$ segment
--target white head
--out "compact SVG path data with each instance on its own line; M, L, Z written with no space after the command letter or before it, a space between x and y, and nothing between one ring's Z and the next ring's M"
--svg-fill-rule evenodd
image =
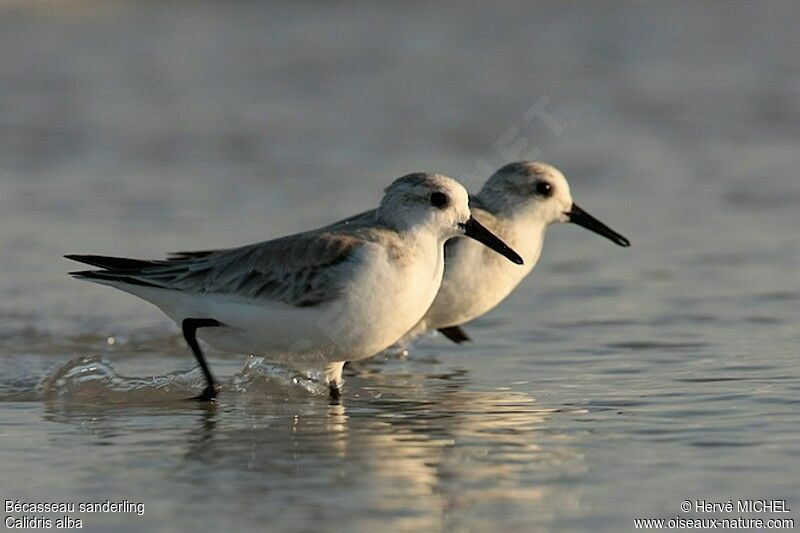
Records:
M563 174L553 166L538 161L521 161L508 164L502 167L491 176L478 194L480 200L491 212L502 213L525 212L535 216L546 224L568 221L567 213L571 210L573 202L569 185Z
M398 231L406 231L416 229L426 229L435 233L443 244L447 239L465 235L475 239L516 263L521 264L521 258L504 243L481 225L471 216L468 193L464 187L454 179L443 175L430 173L413 173L397 179L387 189L376 214L377 220Z
M522 215L529 220L544 227L555 222L572 222L601 235L621 246L629 246L629 241L584 211L574 203L568 182L559 170L548 164L536 161L521 161L505 165L492 175L476 197L486 209L498 216L511 216Z
M468 204L468 194L462 185L452 178L438 174L428 173L413 173L399 178L385 189L385 194L378 209L377 217L383 222L398 230L403 230L422 225L434 228L441 232L445 239L460 235L458 224L465 223L471 216Z

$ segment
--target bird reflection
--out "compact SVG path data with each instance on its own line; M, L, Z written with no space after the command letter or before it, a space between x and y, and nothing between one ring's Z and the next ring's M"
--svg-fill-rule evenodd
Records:
M371 373L363 384L351 385L359 394L336 406L317 401L283 403L248 401L227 406L239 416L222 415L218 424L208 424L205 419L188 433L186 463L198 462L221 469L256 473L262 489L294 494L297 499L325 493L326 501L347 494L382 512L391 512L412 505L419 521L410 521L409 527L440 527L427 520L448 515L448 511L493 506L527 506L558 494L558 488L549 483L554 471L571 476L585 469L582 455L571 444L569 436L556 432L549 422L564 410L541 407L527 394L509 390L470 390L467 372L460 370L420 377L413 374ZM559 494L560 507L578 505L574 495Z
M169 470L170 483L223 491L234 500L249 501L254 493L271 495L257 513L286 512L289 520L302 507L336 520L349 509L375 518L374 527L381 527L380 516L393 516L397 528L473 528L502 512L530 518L533 508L539 523L579 505L574 484L558 483L585 471L584 458L570 435L560 430L559 417L574 417L577 412L541 406L525 393L508 389L476 390L467 371L458 368L432 373L403 371L406 365L399 363L357 369L348 377L350 393L339 404L329 404L324 397L304 395L280 396L263 394L267 385L259 380L246 381L253 388L229 389L216 404L206 405L183 401L168 401L157 404L125 405L119 403L92 405L48 399L44 416L49 421L79 425L99 445L122 444L134 457L137 450L123 437L136 434L141 454L154 449L170 450L177 459ZM197 492L176 495L194 506ZM428 371L442 368L437 365L427 367Z

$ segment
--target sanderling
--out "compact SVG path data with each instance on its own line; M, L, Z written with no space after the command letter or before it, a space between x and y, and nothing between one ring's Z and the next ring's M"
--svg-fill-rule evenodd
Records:
M547 163L532 161L522 161L505 165L492 175L477 195L469 200L473 216L523 255L524 267L509 268L463 239L452 239L445 246L446 270L439 292L427 314L413 330L410 335L436 329L455 343L466 342L469 338L460 326L490 311L505 299L511 292L534 268L540 256L547 227L555 222L571 222L607 238L621 247L631 246L629 240L596 219L573 202L569 185L562 172Z
M442 175L418 173L399 178L388 187L375 214L359 223L339 225L236 248L211 251L177 253L164 260L151 261L90 255L68 255L71 259L103 269L70 273L75 277L115 287L153 303L179 325L204 374L207 386L197 400L212 400L216 395L215 381L197 341L197 337L220 350L260 355L271 361L321 366L332 397L339 398L343 362L371 357L400 339L424 316L437 294L444 271L444 243L454 236L465 235L479 241L518 265L524 263L518 254L471 217L466 190L456 180Z

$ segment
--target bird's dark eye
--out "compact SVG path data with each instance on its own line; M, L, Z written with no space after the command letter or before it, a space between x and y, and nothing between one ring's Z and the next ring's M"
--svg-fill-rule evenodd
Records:
M448 198L446 194L441 192L433 192L430 197L431 205L441 209L445 208L448 204Z
M540 181L535 184L535 189L537 194L546 197L550 197L553 193L553 188L551 184L545 181Z

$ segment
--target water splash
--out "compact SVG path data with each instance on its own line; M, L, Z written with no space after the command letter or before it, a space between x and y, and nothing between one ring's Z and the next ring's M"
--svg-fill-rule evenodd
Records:
M126 403L131 402L150 402L157 403L184 399L193 395L202 389L203 380L202 373L197 369L186 372L176 372L163 375L143 378L123 376L117 372L112 363L98 356L84 356L62 365L40 383L40 389L44 399L50 401Z
M40 382L38 388L43 400L83 403L160 403L184 400L197 394L203 389L204 379L199 367L187 372L180 371L151 377L134 377L121 375L108 360L98 356L83 356L59 367ZM226 395L243 395L250 399L290 398L328 395L321 371L295 369L269 363L261 357L250 356L241 372L221 382L221 394Z
M321 396L329 394L327 386L323 385L324 377L321 370L300 369L273 364L261 357L250 355L242 371L231 379L231 387L234 392L256 395L261 397L272 398L278 397L285 398L310 395Z

